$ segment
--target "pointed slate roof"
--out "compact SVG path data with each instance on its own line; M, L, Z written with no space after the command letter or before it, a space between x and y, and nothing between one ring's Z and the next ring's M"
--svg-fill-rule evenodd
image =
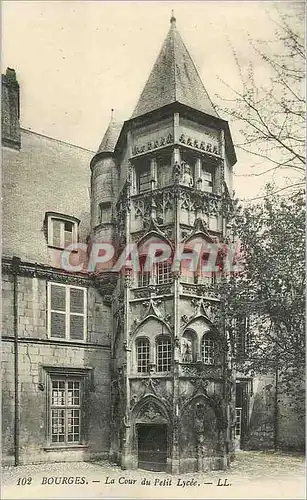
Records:
M172 15L170 28L161 50L143 90L132 116L132 118L139 116L159 108L177 101L190 107L219 118L217 114L190 55L176 27L176 19Z
M119 136L123 125L123 122L119 122L114 120L113 112L111 118L111 119L108 127L104 135L100 145L98 149L97 153L113 153Z

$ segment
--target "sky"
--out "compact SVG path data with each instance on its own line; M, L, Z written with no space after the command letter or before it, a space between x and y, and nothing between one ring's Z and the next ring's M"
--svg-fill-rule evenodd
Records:
M302 8L302 3L293 2L237 1L189 1L173 2L143 1L133 2L74 1L2 1L2 73L8 66L16 70L21 89L21 127L96 151L109 121L112 107L117 119L129 119L167 33L172 8L177 19L177 27L194 61L206 88L213 102L217 102L220 96L226 95L227 91L222 81L235 87L240 84L238 72L230 45L240 52L240 61L243 66L252 60L259 79L267 77L263 64L255 55L248 41L248 36L254 39L270 40L274 35L275 26L272 21L277 9L293 14L297 8ZM234 183L237 196L247 200L261 193L267 177L254 178L252 183L247 176L254 159L238 154ZM236 143L236 131L229 123Z

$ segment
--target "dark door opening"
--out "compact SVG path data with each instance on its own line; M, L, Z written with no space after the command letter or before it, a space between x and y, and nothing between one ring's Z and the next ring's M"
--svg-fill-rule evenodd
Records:
M137 428L138 442L138 467L146 470L159 471L164 471L166 467L167 453L167 424L138 424Z

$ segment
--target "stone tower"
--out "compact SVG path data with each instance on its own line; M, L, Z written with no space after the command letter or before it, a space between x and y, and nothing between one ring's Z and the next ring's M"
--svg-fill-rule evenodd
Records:
M96 271L96 278L102 294L112 311L112 382L111 386L112 414L111 456L125 468L143 468L173 472L200 471L227 467L232 446L233 396L234 387L227 355L227 342L217 284L221 277L217 261L215 273L208 272L206 266L217 243L225 241L228 209L232 192L232 169L236 159L228 124L219 117L205 89L193 62L176 27L176 20L172 15L170 29L131 118L123 124L118 124L112 119L98 152L92 161L92 240L112 241L116 248L117 256L122 255L125 248L133 249L130 264L118 269ZM189 266L193 259L197 247L199 258L193 268ZM166 258L159 246L170 249ZM156 249L148 267L149 257L152 247Z

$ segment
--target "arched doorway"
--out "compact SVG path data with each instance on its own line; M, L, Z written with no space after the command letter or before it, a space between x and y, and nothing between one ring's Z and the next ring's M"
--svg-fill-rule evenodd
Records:
M167 467L167 462L170 455L170 443L169 420L167 411L161 402L155 398L151 397L145 397L138 407L135 412L134 427L134 448L137 460L138 468L155 471L165 471Z

